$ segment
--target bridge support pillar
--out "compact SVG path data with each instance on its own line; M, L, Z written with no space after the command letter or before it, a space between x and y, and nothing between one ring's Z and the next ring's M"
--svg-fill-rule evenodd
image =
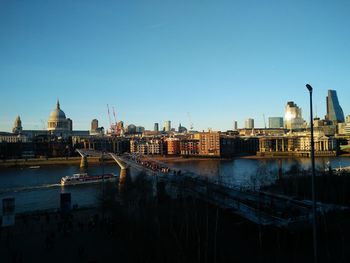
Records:
M86 156L82 156L80 164L80 168L82 169L86 169L88 167L88 163L87 158Z

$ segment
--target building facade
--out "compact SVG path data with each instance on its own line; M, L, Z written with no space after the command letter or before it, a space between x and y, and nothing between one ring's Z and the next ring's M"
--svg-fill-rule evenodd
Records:
M336 123L345 121L343 111L339 103L336 91L334 90L328 90L328 95L326 98L327 107L327 111L326 120L328 120Z
M269 117L269 126L270 130L272 128L276 129L275 128L279 129L277 128L283 128L284 126L283 118L281 117Z
M248 129L254 129L254 119L250 118L249 118L245 120L245 128Z
M159 131L159 123L154 123L154 131L157 132Z
M178 138L168 138L166 139L167 153L169 155L179 155L181 153L180 148L180 139Z
M167 121L165 121L164 124L164 131L167 132L171 131L171 121L169 120Z
M208 131L210 132L204 132L198 133L194 135L194 138L199 140L199 155L206 156L220 157L220 132Z
M72 121L69 119L67 119L65 113L61 110L59 101L57 100L56 108L52 111L49 117L47 130L52 134L60 135L63 136L69 134L70 131L72 131Z
M303 118L302 117L302 111L293 101L289 101L291 102L288 102L285 108L285 113L284 124L286 129L291 130L301 129L306 127L306 124Z

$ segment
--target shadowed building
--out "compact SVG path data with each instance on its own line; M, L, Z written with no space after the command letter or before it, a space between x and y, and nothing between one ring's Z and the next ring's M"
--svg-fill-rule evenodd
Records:
M158 123L154 123L154 131L157 132L159 131L159 124Z

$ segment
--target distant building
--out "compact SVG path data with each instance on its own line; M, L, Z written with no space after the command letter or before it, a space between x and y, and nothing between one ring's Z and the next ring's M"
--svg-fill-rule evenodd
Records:
M123 121L119 121L116 126L116 131L117 135L121 136L124 135L124 123Z
M127 126L127 132L130 134L136 133L136 126L132 124L131 124Z
M17 116L16 121L15 119L14 125L12 131L15 134L20 134L22 131L22 123L20 117L21 116Z
M347 115L346 118L345 122L346 120L346 123L350 123L350 115Z
M165 132L167 132L171 131L171 121L169 120L167 121L165 121L164 124L164 128L163 128Z
M179 155L180 153L180 140L177 138L168 138L166 139L167 153L169 155Z
M180 140L180 154L186 156L198 155L199 153L199 139L187 138L185 139Z
M234 121L234 130L238 130L238 122L236 121Z
M95 132L97 131L98 127L98 120L97 119L93 119L91 122L91 127L90 131Z
M71 119L67 120L65 113L61 110L59 100L57 100L56 108L52 111L49 117L47 130L52 134L61 135L66 135L70 133L72 127L72 123Z
M199 155L206 156L212 156L219 157L220 155L220 132L208 131L210 132L203 132L195 134L194 137L195 139L199 139Z
M181 125L181 123L180 123L178 128L178 132L181 133L186 133L187 132L187 128Z
M303 118L302 117L302 111L293 101L289 101L291 102L288 102L285 108L285 112L284 125L286 129L290 130L301 129L306 127L306 124Z
M248 129L254 129L254 119L250 118L249 118L245 120L245 128Z
M259 138L259 150L258 155L263 156L293 156L300 157L298 156L310 157L311 139L310 135L304 133L304 135L290 136L268 136ZM320 133L315 135L315 156L336 156L337 152L337 143L335 137L328 137L323 135Z
M145 130L145 128L141 126L137 126L136 129L136 133L143 133Z
M273 129L278 128L282 128L284 127L283 118L281 117L269 117L269 126L270 130L272 127Z
M137 153L143 155L162 155L164 152L164 145L163 140L159 139L148 139L142 138L144 139L134 139L130 140L130 152L133 153Z
M28 137L24 135L20 134L9 133L5 132L0 132L0 143L6 142L7 143L16 143L21 142L25 143L28 142Z
M259 150L259 139L256 137L243 138L238 136L222 135L220 137L220 156L223 157L232 157L244 154L253 154L255 155Z
M154 131L157 132L159 131L159 123L154 123Z
M100 135L104 134L104 128L102 127L98 127L98 121L97 119L93 119L91 122L90 135Z
M326 120L327 120L338 123L339 122L344 122L345 120L343 111L339 103L336 91L334 90L328 90L328 96L326 97L327 107L327 111Z
M73 121L69 118L67 118L68 127L68 131L72 132L73 130Z

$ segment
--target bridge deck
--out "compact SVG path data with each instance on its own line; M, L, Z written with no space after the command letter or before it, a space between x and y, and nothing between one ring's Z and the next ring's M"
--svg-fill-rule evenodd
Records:
M164 173L150 169L133 160L121 157L122 160L131 167L147 172L150 175L156 175L157 180L166 183L167 186L175 188L178 193L194 196L225 209L228 209L252 222L262 225L273 225L279 227L289 227L298 226L302 224L308 224L312 211L312 207L308 201L296 200L291 197L259 191L253 191L226 184L222 184L204 179L198 176L195 178L193 173L188 174L183 172L181 175L176 175L172 172L168 173ZM318 203L317 212L325 212L340 207L333 205L329 205Z

